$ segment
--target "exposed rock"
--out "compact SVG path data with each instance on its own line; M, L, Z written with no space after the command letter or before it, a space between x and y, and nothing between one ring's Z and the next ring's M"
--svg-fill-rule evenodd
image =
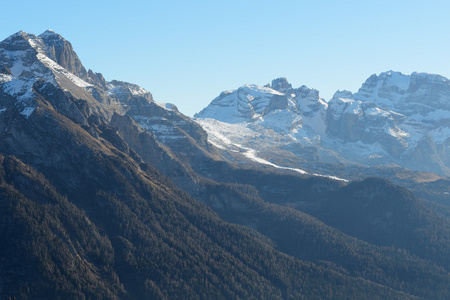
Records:
M94 73L90 68L88 72L88 77L93 84L98 86L104 89L107 89L107 85L106 81L101 73Z
M47 47L47 56L56 62L64 68L82 79L87 80L87 72L77 55L74 51L72 46L70 42L66 40L60 35L51 30L47 30L39 36Z
M7 75L12 75L11 70L5 66L0 66L0 73Z
M282 77L272 80L272 82L270 86L273 89L282 92L288 91L288 90L292 89L292 85L289 83L285 77Z

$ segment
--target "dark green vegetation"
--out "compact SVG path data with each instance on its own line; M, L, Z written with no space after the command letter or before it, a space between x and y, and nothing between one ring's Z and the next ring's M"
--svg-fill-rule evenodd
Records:
M403 294L358 278L351 278L327 268L303 262L282 254L263 241L219 219L212 211L175 188L168 183L157 179L158 174L147 166L148 170L140 174L124 162L113 157L93 158L88 172L96 172L94 178L105 184L100 188L96 188L98 183L89 178L81 182L79 188L66 197L59 194L56 187L40 173L13 157L0 156L0 190L2 210L2 224L0 231L3 240L9 241L1 249L2 265L0 273L2 295L13 298L92 298L99 299L152 297L173 299L180 298L272 298L360 298L368 295L378 298L407 298Z
M368 224L379 212L373 211L369 206L369 213L364 214L364 210L353 204L341 203L342 207L333 211L334 207L330 205L330 209L319 210L329 198L317 199L309 203L302 201L284 206L265 202L258 195L258 191L247 186L229 185L225 187L221 185L210 186L208 192L208 203L226 220L246 225L254 228L272 240L276 248L294 257L321 265L350 276L361 277L380 284L426 298L447 298L450 294L449 285L448 258L443 254L448 253L449 227L444 219L424 220L424 216L433 217L432 213L424 207L416 206L412 203L406 203L403 208L409 217L392 216L393 222L384 224ZM331 193L334 197L329 201L344 202L349 199L341 194L348 189L345 187ZM366 206L365 198L373 193L361 194L361 206ZM327 218L341 218L335 223L324 223L319 220L328 221ZM404 220L413 215L423 219L421 223L416 220ZM382 179L378 187L383 190L389 188ZM383 209L391 209L399 204L395 201L390 205L385 205ZM409 212L411 206L415 209L425 209L425 213L421 211ZM357 190L364 193L364 187ZM402 193L394 194L398 198ZM310 211L308 215L301 211ZM366 183L359 183L367 188ZM363 232L362 236L355 232ZM298 199L307 200L301 196ZM435 232L441 235L437 238ZM385 238L382 242L381 237Z

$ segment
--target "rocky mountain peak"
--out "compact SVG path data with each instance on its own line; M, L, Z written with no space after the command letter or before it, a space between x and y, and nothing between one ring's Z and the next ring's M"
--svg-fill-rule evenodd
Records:
M51 30L47 30L38 37L42 40L46 47L46 53L48 57L56 62L70 72L82 79L87 80L87 72L78 56L74 50L70 42L66 40L59 34Z
M20 31L8 37L0 43L0 48L2 48L9 51L15 51L20 50L24 51L31 48L29 41L30 39L34 39L36 38L33 34L29 34L23 31Z
M34 35L27 33L21 30L11 35L4 40L4 42L11 42L22 39L29 39L31 35L31 37L35 37Z
M0 63L9 68L14 76L19 76L25 70L32 72L39 77L44 77L51 73L48 68L52 63L48 59L52 60L71 73L84 80L87 80L87 73L77 55L74 51L71 44L60 35L52 31L48 30L36 38L35 35L20 31L10 36L0 43Z
M397 71L390 70L388 71L382 72L378 77L381 79L389 78L394 79L397 77L405 77L409 76Z
M410 75L405 75L399 72L392 71L388 71L382 73L378 76L374 74L370 76L355 95L358 99L376 101L380 99L385 99L389 102L384 101L384 106L389 106L389 103L399 102L405 95L409 87L410 83ZM383 102L382 100L377 102Z
M44 40L65 40L61 35L50 29L47 30L38 36Z
M70 43L59 34L54 31L49 29L38 36L21 31L12 35L0 43L0 65L9 69L11 72L2 72L17 77L27 74L52 82L55 86L60 85L65 89L71 92L77 97L87 97L86 92L90 93L97 100L101 102L106 101L106 95L104 95L109 89L106 81L102 75L93 71L87 72L81 61ZM84 88L90 87L89 91Z
M271 87L273 89L282 92L292 89L292 85L289 83L285 77L282 77L272 80Z
M336 91L332 98L333 99L338 99L340 98L349 99L353 98L353 93L347 90L340 90Z

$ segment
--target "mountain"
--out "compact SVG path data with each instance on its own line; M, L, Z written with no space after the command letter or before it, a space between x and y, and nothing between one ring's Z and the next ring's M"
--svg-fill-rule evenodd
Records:
M376 210L367 210L364 203L385 197L382 193L372 197L372 181L352 183L323 176L311 176L295 168L273 168L274 163L257 164L249 162L258 158L248 149L247 159L210 144L210 137L200 125L178 111L174 105L157 103L149 92L134 84L116 80L106 81L101 74L85 69L68 40L50 30L38 36L20 31L0 43L0 199L1 211L0 236L5 245L0 248L0 296L9 299L69 298L130 299L293 299L306 298L335 299L362 298L381 299L448 298L450 282L447 244L449 233L445 215L427 207L422 200L396 186L389 189L391 199ZM319 98L317 91L301 87L289 96L298 100L298 107L283 98L291 88L285 79L272 82L277 100L263 109L268 100L264 93L251 106L244 106L235 117L240 123L243 118L259 119L259 115L277 113L283 107L288 107L293 115L309 111L300 121L317 131L321 128L316 115L326 116L328 104ZM393 211L393 228L378 225L374 230L358 216L358 210L371 220L385 210ZM327 209L335 199L341 202L340 211L331 218ZM248 99L257 87L244 88L240 97ZM409 210L407 216L398 220L405 223L403 227L395 223L397 214ZM345 221L365 229L363 233L345 227ZM380 181L377 186L381 190L392 186L390 182ZM399 238L403 235L408 236L408 244ZM433 251L424 254L424 244ZM387 232L389 239L381 239ZM353 205L360 198L363 202Z
M396 165L415 170L432 172L446 176L450 175L449 145L450 141L450 108L448 104L450 97L450 80L438 75L419 73L407 75L390 71L378 75L372 75L355 94L345 90L336 92L332 99L327 102L320 98L318 91L304 86L296 89L292 88L285 78L279 78L264 86L246 85L236 90L224 92L216 98L204 109L195 116L197 121L208 132L210 141L222 148L241 152L245 156L260 159L280 166L302 169L303 164L309 162L369 166Z

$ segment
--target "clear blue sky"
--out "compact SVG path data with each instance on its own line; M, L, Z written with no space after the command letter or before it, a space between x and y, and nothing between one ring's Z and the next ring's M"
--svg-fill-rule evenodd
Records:
M199 111L224 90L234 89L246 83L263 85L278 77L286 77L295 88L303 85L318 89L322 97L329 100L337 89L345 89L355 92L371 74L391 70L408 74L415 71L437 73L450 78L450 1L394 1L319 1L248 1L244 0L210 1L94 1L36 1L1 1L0 40L20 30L38 35L47 29L52 29L70 41L86 68L102 73L107 80L117 79L138 84L152 93L156 101L175 103L180 111L190 116Z

